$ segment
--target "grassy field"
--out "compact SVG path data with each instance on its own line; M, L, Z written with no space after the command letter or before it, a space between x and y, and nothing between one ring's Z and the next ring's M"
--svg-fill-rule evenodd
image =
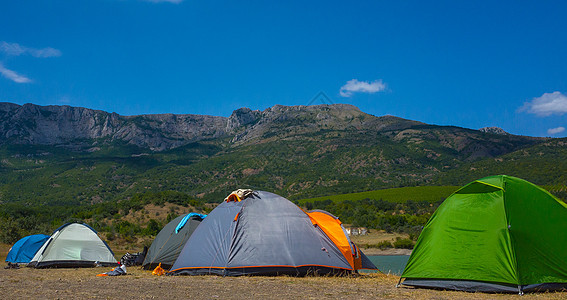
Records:
M374 199L378 200L380 199L392 202L401 203L411 200L416 201L425 201L434 202L442 200L446 198L461 187L453 186L419 186L417 187L407 187L387 189L364 192L336 195L312 198L299 200L299 204L303 204L307 202L312 202L325 200L329 199L333 201L355 200L370 199Z

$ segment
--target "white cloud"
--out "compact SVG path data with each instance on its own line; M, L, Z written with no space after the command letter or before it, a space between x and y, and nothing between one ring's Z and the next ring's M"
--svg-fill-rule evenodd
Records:
M517 111L525 111L536 115L541 117L545 117L550 116L554 114L561 115L567 113L567 97L561 93L556 91L552 93L544 93L542 96L534 98L531 102L527 102Z
M17 43L10 43L3 41L0 44L0 51L10 56L18 56L26 54L39 58L58 57L62 55L61 51L50 47L39 49L32 48L23 46Z
M4 41L0 41L0 53L3 53L7 56L14 56L29 55L38 58L58 57L62 55L61 51L50 47L39 49L23 46L17 43L11 43ZM12 70L8 69L0 61L0 74L4 77L18 83L27 83L32 82L32 80L23 75L19 74Z
M17 83L28 83L32 81L28 78L15 72L4 67L2 63L0 63L0 74L6 78L11 80Z
M547 130L547 132L549 135L553 135L561 133L565 131L565 128L563 127L559 127L555 128L551 128Z
M347 83L340 88L340 95L343 97L351 97L355 93L370 93L370 94L386 90L386 86L381 79L373 81L374 82L359 81L356 79L351 80L347 81Z
M68 96L64 96L60 98L56 101L59 103L68 104L72 102L70 98Z

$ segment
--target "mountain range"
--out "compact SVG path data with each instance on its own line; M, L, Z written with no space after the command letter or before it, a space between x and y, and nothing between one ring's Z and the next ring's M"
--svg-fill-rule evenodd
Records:
M227 117L181 114L158 114L127 116L79 107L0 103L0 203L18 202L52 204L95 203L103 201L117 201L143 191L177 190L210 201L217 201L236 188L247 187L276 192L292 199L403 186L447 184L460 185L479 177L503 172L542 184L563 184L566 153L563 148L567 140L511 135L499 128L489 127L477 130L451 126L432 125L393 116L374 116L363 112L354 106L345 104L302 106L273 106L262 111L240 108Z

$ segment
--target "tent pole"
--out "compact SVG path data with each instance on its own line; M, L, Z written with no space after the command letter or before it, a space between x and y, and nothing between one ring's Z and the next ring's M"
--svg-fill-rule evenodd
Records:
M399 288L401 283L402 277L400 277L400 278L397 284L396 283L396 288Z
M524 295L523 289L521 285L518 285L518 287L519 295L522 296Z

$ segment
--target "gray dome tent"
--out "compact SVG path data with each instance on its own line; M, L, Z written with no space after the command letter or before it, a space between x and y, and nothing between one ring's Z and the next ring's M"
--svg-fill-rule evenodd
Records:
M149 249L142 265L143 269L153 269L161 263L161 267L165 269L170 269L189 238L202 221L207 216L196 213L190 213L176 218L167 224L157 235Z
M168 274L173 275L185 274L190 275L212 274L229 276L250 275L268 275L285 274L296 275L336 273L350 273L362 268L377 269L368 259L362 259L363 254L353 244L352 251L343 252L309 215L287 199L272 193L260 191L239 190L228 197L207 216L191 236Z
M68 223L58 228L37 252L30 262L29 266L38 268L61 267L93 267L97 265L108 266L113 266L117 264L114 254L107 244L99 238L95 230L86 224L72 223Z

